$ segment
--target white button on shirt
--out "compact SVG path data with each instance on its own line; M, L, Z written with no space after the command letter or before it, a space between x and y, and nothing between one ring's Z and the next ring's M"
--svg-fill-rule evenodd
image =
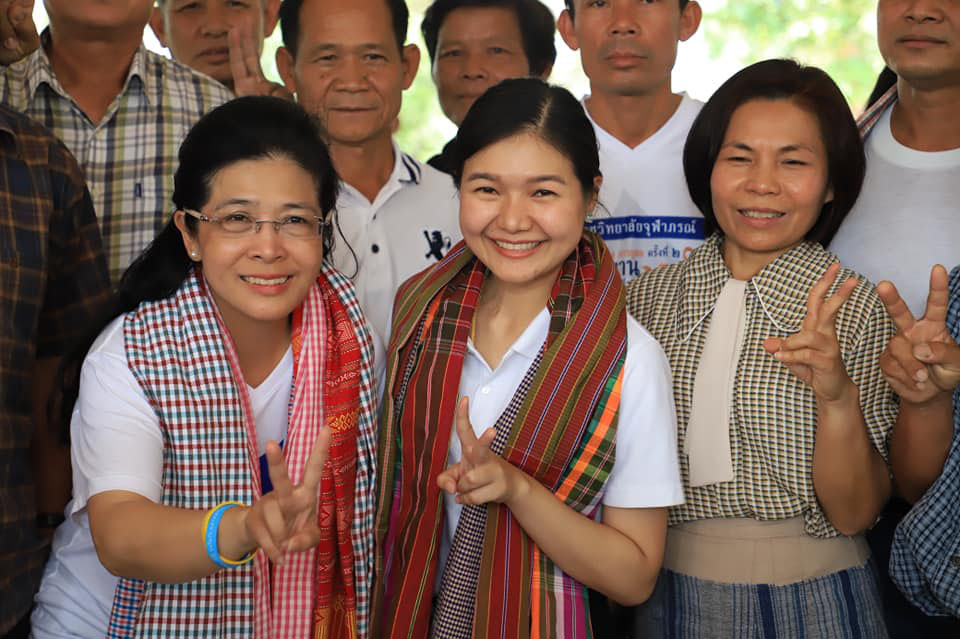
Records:
M616 449L615 460L603 498L604 505L624 508L665 507L684 502L678 463L676 421L669 364L659 344L633 318L627 317L627 350L619 416L615 441ZM530 324L507 352L495 370L490 368L472 342L468 341L458 395L470 397L469 417L477 437L495 424L508 405L548 335L550 316L546 307ZM444 494L445 525L441 541L437 586L441 577L462 508L452 495ZM456 464L463 457L460 442L454 428L452 432L447 461L448 465Z
M437 262L461 239L458 216L459 199L451 177L417 161L394 146L394 168L388 180L372 202L351 185L343 183L337 203L339 223L349 248L341 237L337 236L333 253L334 265L353 280L360 304L376 335L375 346L381 355L389 336L392 307L396 291L406 279Z

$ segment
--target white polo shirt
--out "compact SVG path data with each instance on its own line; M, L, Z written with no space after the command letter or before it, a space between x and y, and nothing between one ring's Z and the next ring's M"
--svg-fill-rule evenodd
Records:
M586 108L587 96L583 99L584 109L594 128L599 147L600 167L603 179L597 207L587 222L587 227L601 235L613 253L613 257L625 282L644 271L660 265L679 262L704 241L704 218L690 197L682 166L682 154L687 135L703 104L683 94L681 101L673 115L658 131L635 147L629 147L594 122Z
M372 202L351 185L342 183L337 205L340 226L349 248L337 234L333 256L334 265L353 280L361 306L381 343L374 346L381 352L389 338L392 307L396 291L406 279L437 262L461 239L458 216L459 198L451 177L403 153L394 145L394 169L388 180Z
M684 498L677 451L676 416L670 366L661 346L632 316L626 317L627 343L621 399L615 439L616 455L602 500L602 505L624 508L644 508L667 507L683 503ZM493 427L507 407L548 336L550 317L548 309L543 309L511 346L495 369L491 368L468 339L459 388L459 397L468 396L470 422L478 438L487 428ZM444 527L441 539L439 565L435 587L439 586L462 509L453 496L444 492ZM447 460L448 466L459 462L462 456L461 444L455 430L451 434Z

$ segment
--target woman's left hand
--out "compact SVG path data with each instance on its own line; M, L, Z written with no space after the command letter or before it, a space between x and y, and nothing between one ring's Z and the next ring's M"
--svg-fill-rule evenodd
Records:
M450 494L456 494L457 503L468 505L477 505L491 502L506 503L510 502L524 486L528 478L524 473L490 450L490 446L496 434L495 428L489 428L478 438L469 419L469 406L467 397L462 397L458 405L455 425L462 451L461 461L450 466L437 477L438 487Z
M840 265L836 263L831 265L824 275L810 290L807 301L807 312L799 332L787 338L769 338L764 341L764 348L796 375L800 379L812 388L818 400L832 403L846 400L856 396L856 388L846 371L841 356L835 328L835 321L838 310L851 295L857 284L856 278L848 278L829 299L823 299L839 273Z

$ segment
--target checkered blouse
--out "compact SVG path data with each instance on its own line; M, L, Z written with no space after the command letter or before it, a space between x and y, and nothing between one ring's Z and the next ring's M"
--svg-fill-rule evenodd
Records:
M817 502L812 475L817 416L814 392L761 347L766 337L786 337L799 330L806 311L806 294L837 258L816 243L805 242L777 258L749 281L746 296L746 328L731 401L730 443L735 475L732 481L690 488L688 459L681 453L681 468L685 484L686 504L671 508L669 524L715 517L751 517L762 520L776 520L803 515L807 533L823 538L839 535ZM694 381L712 310L723 285L731 275L721 256L722 237L716 234L681 263L650 270L627 284L627 307L630 313L659 340L672 365L680 442L684 442L691 406ZM847 372L860 391L861 406L871 442L883 456L887 456L887 439L898 415L894 394L883 378L877 359L896 331L872 285L862 279L836 317L837 335ZM843 268L838 283L856 274Z

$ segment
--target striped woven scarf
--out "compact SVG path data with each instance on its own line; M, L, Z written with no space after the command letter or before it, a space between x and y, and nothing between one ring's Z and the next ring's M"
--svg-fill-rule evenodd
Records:
M349 280L327 266L293 318L294 378L284 454L291 480L298 483L321 424L332 428L330 460L324 470L318 502L318 521L324 537L317 548L289 556L283 566L271 566L262 552L249 564L185 584L162 584L120 579L107 637L334 638L366 637L372 562L375 412L372 366L372 341ZM126 317L124 328L126 355L130 367L159 418L165 441L162 505L205 511L224 500L252 504L261 492L255 424L234 346L199 272L194 272L172 298L144 304Z
M448 561L467 568L453 577L445 573L440 601L454 589L457 602L467 601L466 621L437 622L433 598L444 506L435 478L445 467L469 329L486 269L462 243L433 268L409 280L397 294L387 372L388 392L382 409L378 462L376 588L371 622L374 636L418 639L430 636L464 638L578 638L591 636L586 588L558 569L525 534L504 505L488 504L479 508L482 539L477 544L457 542L472 533L464 529L469 507L464 509ZM613 448L626 343L626 320L623 285L604 243L587 231L575 252L566 260L554 289L549 336L535 364L497 426L506 425L502 456L552 490L571 507L590 517L596 513L614 457ZM472 549L473 556L457 557L458 549Z

